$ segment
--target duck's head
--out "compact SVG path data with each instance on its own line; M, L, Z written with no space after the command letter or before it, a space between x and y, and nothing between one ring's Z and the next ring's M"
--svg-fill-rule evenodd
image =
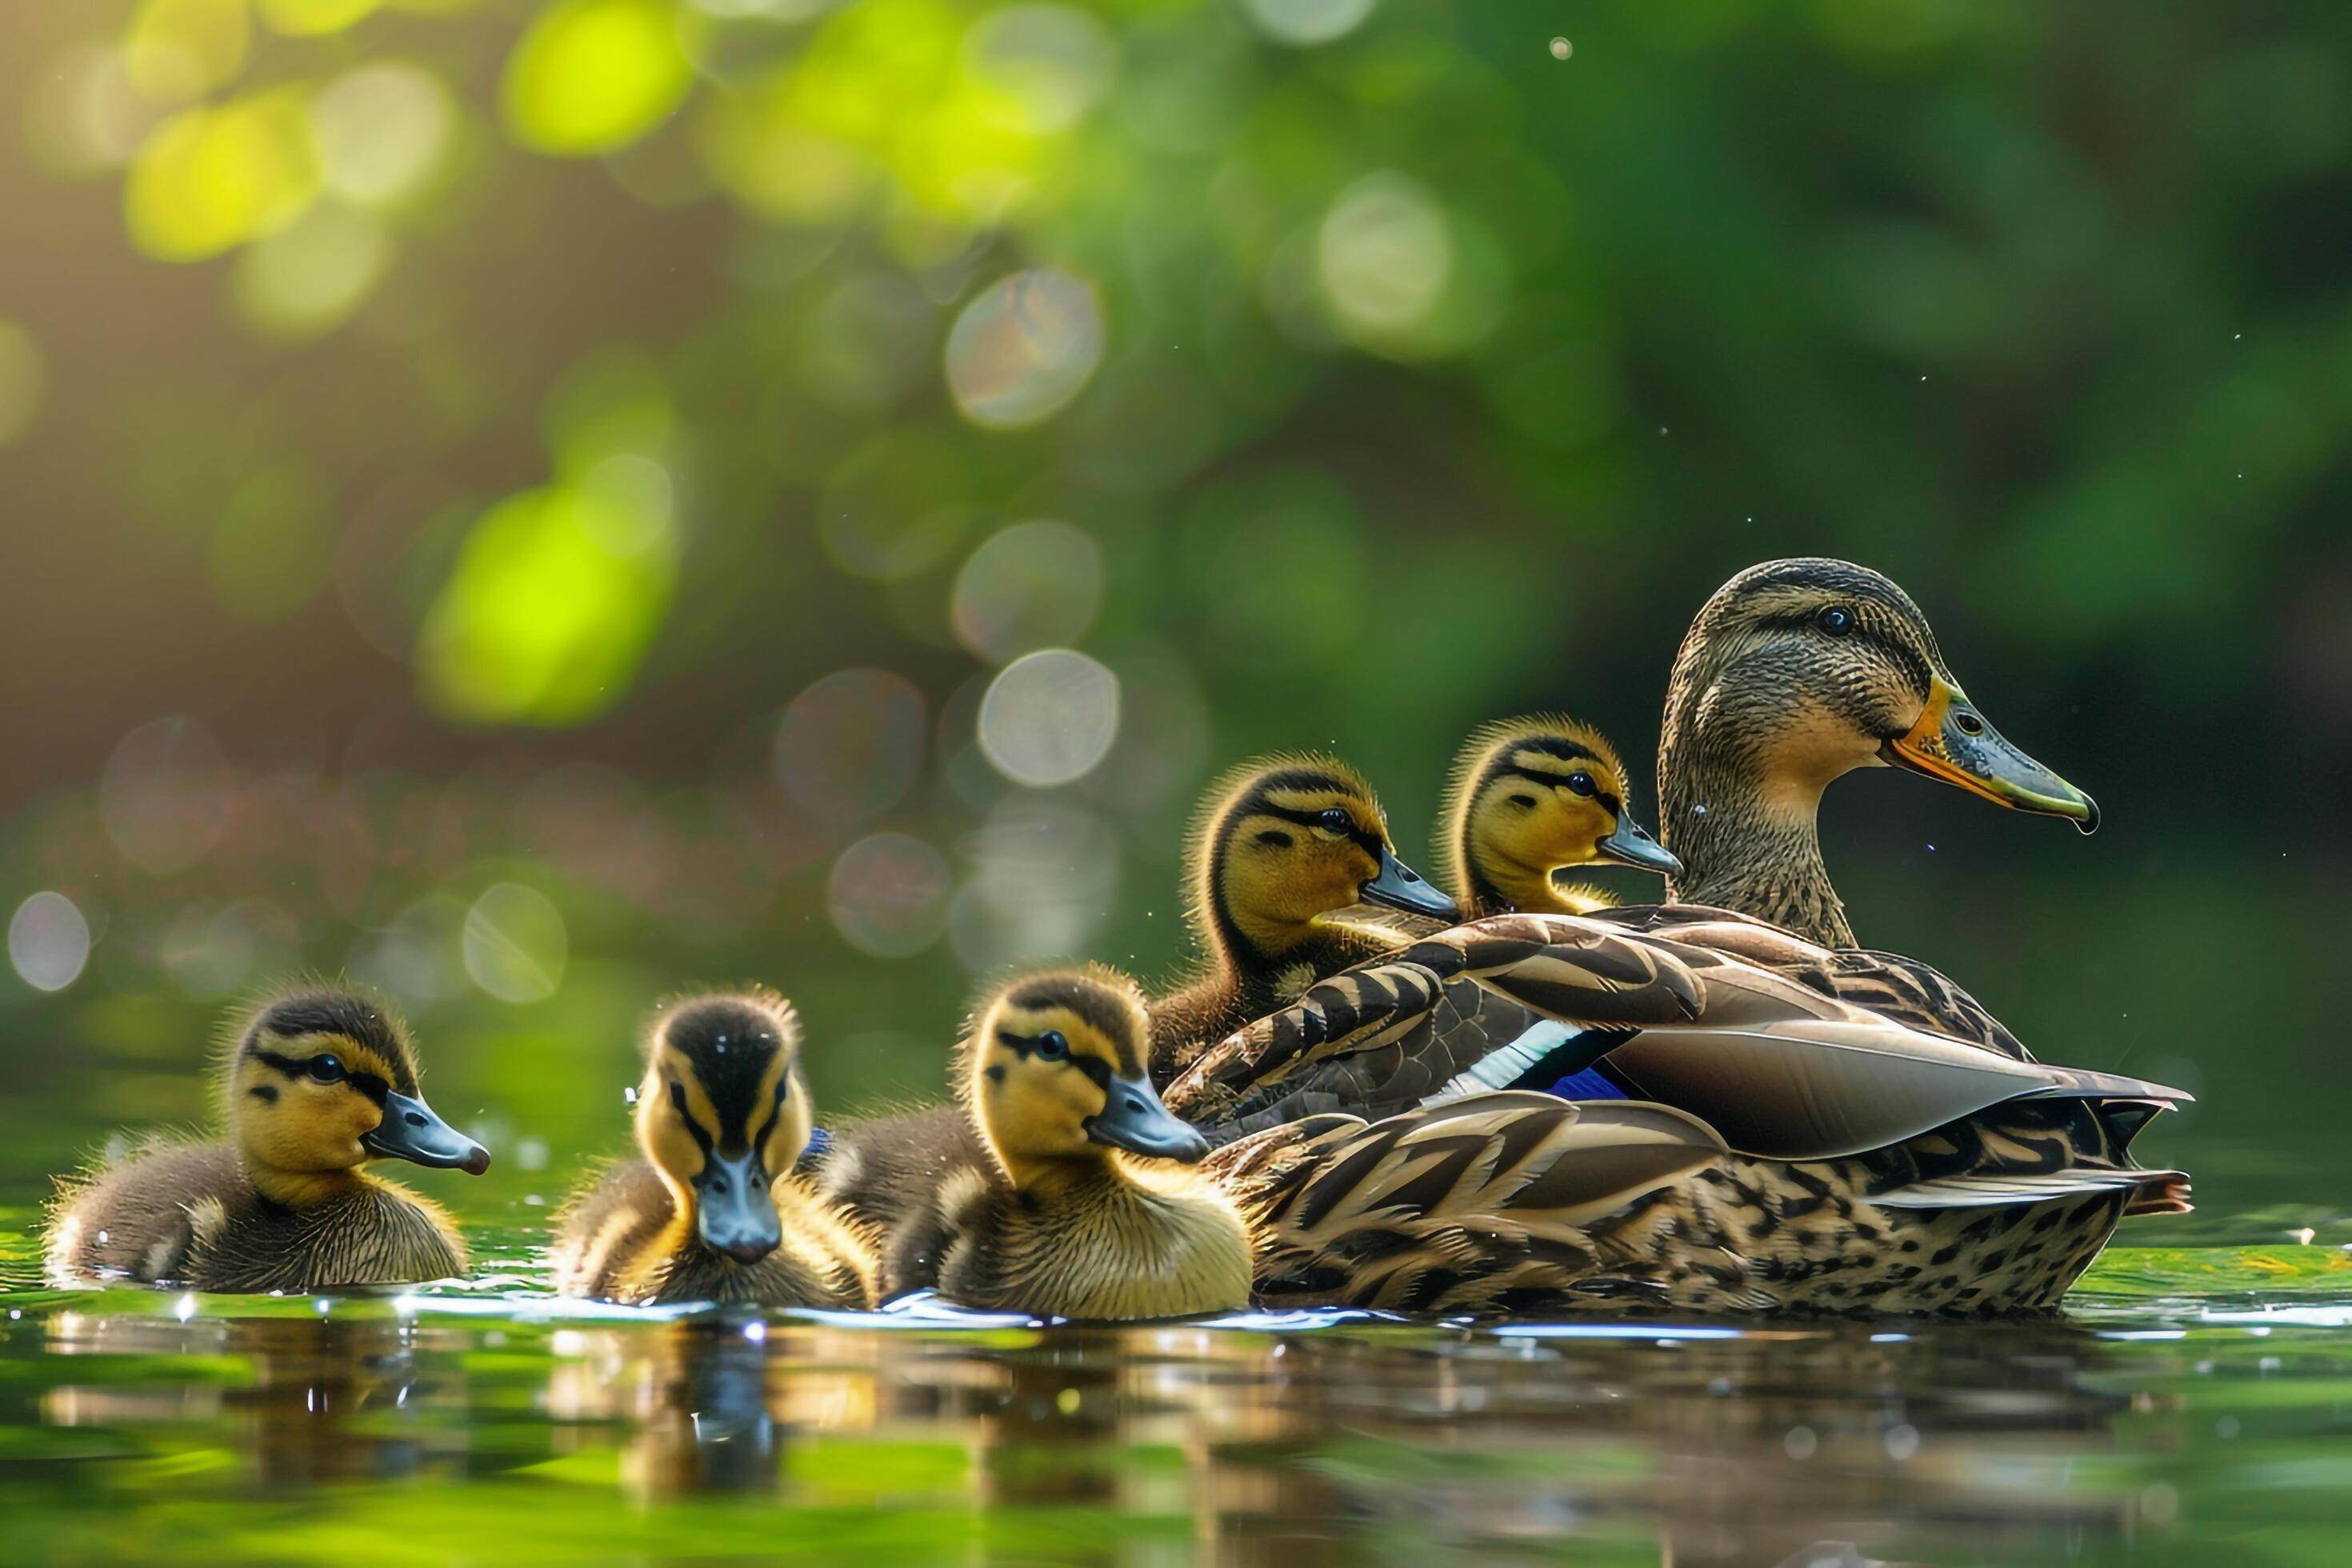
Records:
M422 1098L414 1050L403 1024L386 1002L349 989L308 986L279 993L246 1014L228 1040L226 1083L228 1118L241 1152L256 1172L289 1178L281 1186L299 1192L302 1179L346 1172L381 1156L480 1174L491 1163L488 1151L446 1124Z
M1832 558L1774 561L1748 569L1724 584L1702 608L1677 655L1662 742L1661 773L1666 781L1700 761L1737 771L1764 789L1768 805L1810 812L1828 782L1854 767L1889 763L1953 784L2010 808L2069 818L2085 834L2095 829L2099 812L2091 798L2003 738L1949 672L1925 616L1904 590L1880 573ZM1693 802L1672 802L1676 817Z
M681 1214L692 1214L698 1238L710 1249L741 1263L755 1263L773 1250L782 1239L781 1220L770 1188L776 1177L789 1170L813 1135L813 1108L799 1062L801 1030L796 1013L783 997L763 989L694 995L668 1003L655 1014L645 1035L646 1073L637 1096L636 1131L639 1146L671 1191Z
M1398 859L1379 803L1360 775L1331 758L1286 755L1246 763L1211 787L1189 842L1188 872L1194 921L1211 942L1232 957L1235 946L1273 960L1310 936L1322 917L1362 901L1451 920L1460 914L1453 900Z
M1107 968L1089 966L1025 974L994 992L977 1009L963 1042L963 1089L976 1124L1017 1186L1051 1168L1097 1164L1116 1151L1154 1158L1195 1162L1209 1151L1202 1134L1165 1110L1148 1075L1150 1026L1143 998L1132 981Z
M1560 899L1552 872L1599 861L1614 862L1669 876L1680 871L1680 863L1643 827L1631 810L1627 773L1610 743L1595 730L1558 715L1536 715L1496 721L1474 732L1460 754L1441 810L1439 858L1450 881L1467 902L1486 911L1572 912L1576 907Z

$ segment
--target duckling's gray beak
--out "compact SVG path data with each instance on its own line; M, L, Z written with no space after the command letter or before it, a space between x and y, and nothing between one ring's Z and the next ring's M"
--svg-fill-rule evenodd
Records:
M1601 858L1670 877L1679 876L1684 868L1678 858L1661 845L1626 812L1620 812L1613 832L1596 842L1596 852Z
M744 1265L758 1263L781 1243L781 1220L770 1192L770 1184L754 1153L730 1158L713 1151L695 1182L697 1230L702 1243Z
M1092 1141L1143 1156L1194 1163L1205 1156L1211 1146L1202 1132L1168 1112L1148 1079L1114 1078L1106 1086L1106 1109L1084 1121L1085 1131Z
M1884 742L1879 751L1884 761L1958 786L2011 809L2069 818L2085 836L2096 830L2100 816L2095 801L2002 737L1956 686L1939 677L1932 679L1927 702L1910 731Z
M422 1100L394 1091L386 1094L380 1125L362 1138L362 1147L374 1155L404 1159L431 1168L457 1168L476 1176L488 1170L492 1158L486 1148L450 1127Z
M1360 887L1360 895L1364 901L1448 920L1459 920L1461 911L1454 900L1400 860L1391 850L1384 847L1381 849L1379 875Z

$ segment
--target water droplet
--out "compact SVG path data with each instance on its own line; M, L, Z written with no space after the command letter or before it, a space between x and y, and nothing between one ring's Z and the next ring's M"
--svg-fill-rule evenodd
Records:
M1708 809L1705 805L1697 805L1693 807L1693 816L1703 817L1707 815Z
M1573 46L1570 40L1564 37L1555 37L1549 42L1549 50L1552 58L1560 60L1566 60L1572 57Z

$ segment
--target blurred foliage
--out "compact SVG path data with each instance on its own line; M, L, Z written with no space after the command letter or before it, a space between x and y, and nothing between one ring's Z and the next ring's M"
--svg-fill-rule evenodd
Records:
M2089 847L1915 784L1852 783L1832 796L1831 855L1868 937L1944 963L2050 1055L2189 1082L2217 1102L2158 1134L2231 1207L2287 1198L2334 1141L2326 1108L2293 1094L2335 1021L2315 989L2265 980L2260 1048L2242 1048L2247 981L2326 963L2330 943L2300 911L2341 887L2350 845L2333 803L2352 749L2352 542L2338 517L2352 399L2352 12L2310 0L2170 6L1831 0L1541 7L1511 0L25 0L0 12L0 88L21 110L0 147L0 479L13 521L0 597L11 743L0 751L0 905L54 891L11 935L16 975L65 976L55 997L0 974L11 1037L86 1043L27 1058L4 1118L47 1161L111 1121L187 1118L198 1020L262 976L299 963L373 975L425 1017L429 1054L482 1121L575 1148L616 1134L631 1018L667 985L758 974L803 997L828 1096L924 1089L972 971L1077 950L1162 973L1178 953L1174 845L1192 795L1215 766L1267 747L1334 746L1381 783L1410 858L1459 736L1502 711L1563 705L1646 752L1667 661L1693 607L1731 570L1779 552L1848 553L1906 582L2003 729L2100 795L2111 826Z

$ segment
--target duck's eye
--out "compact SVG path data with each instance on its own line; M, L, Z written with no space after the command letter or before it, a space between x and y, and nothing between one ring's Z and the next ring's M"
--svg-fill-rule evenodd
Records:
M1568 785L1571 792L1577 795L1589 797L1596 795L1596 785L1591 776L1586 772L1579 772L1569 777Z
M347 1071L339 1058L330 1052L312 1057L307 1064L308 1074L317 1082L330 1084L344 1080Z
M1832 605L1822 609L1816 617L1817 624L1823 632L1834 637L1846 636L1853 627L1854 618L1852 612L1844 607Z
M1318 819L1320 825L1325 830L1344 836L1352 833L1354 826L1353 819L1348 812L1341 808L1332 807L1320 812Z
M1068 1045L1066 1037L1059 1030L1047 1030L1038 1037L1035 1054L1044 1060L1061 1060L1068 1055Z

